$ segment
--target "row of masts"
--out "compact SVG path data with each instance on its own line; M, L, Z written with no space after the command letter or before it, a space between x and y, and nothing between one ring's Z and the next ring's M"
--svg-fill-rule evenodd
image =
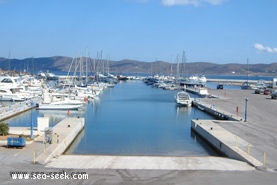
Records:
M186 68L186 54L184 50L182 53L182 55L180 58L180 54L177 54L175 61L175 63L172 62L174 61L171 61L170 70L170 76L174 76L176 80L177 79L185 79L187 77ZM153 76L158 74L153 71L153 63L151 64L151 68L150 75ZM173 69L174 64L176 66L176 70ZM180 60L181 57L181 62Z
M110 72L110 67L109 56L108 59L103 59L103 52L101 51L99 52L97 52L97 57L93 59L90 58L88 52L86 52L86 56L74 57L72 60L67 73L68 78L72 78L70 76L76 77L72 79L76 80L72 83L75 84L76 84L76 82L77 78L82 79L84 79L83 83L87 84L88 82L88 78L89 76L93 76L95 77L100 75L98 74L109 74Z

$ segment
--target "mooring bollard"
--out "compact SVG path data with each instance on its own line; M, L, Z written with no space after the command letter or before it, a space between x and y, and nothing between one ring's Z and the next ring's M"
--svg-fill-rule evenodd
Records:
M57 143L59 143L59 134L57 134Z
M36 151L34 149L33 154L33 164L36 164Z
M264 161L263 162L265 168L266 166L266 152L264 152Z
M46 142L44 140L43 145L43 150L45 154L46 151Z

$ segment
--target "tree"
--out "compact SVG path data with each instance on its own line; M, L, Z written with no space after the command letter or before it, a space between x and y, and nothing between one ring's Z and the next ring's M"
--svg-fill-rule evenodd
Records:
M0 135L4 135L2 136L8 135L9 129L9 125L6 123L0 123Z

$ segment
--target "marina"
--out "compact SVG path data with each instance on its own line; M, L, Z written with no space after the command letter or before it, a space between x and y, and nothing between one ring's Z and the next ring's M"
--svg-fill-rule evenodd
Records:
M146 85L139 80L119 82L114 88L108 88L94 100L84 106L83 111L59 111L54 113L42 110L36 110L28 111L17 116L6 120L11 125L29 127L30 119L36 120L39 116L54 116L49 120L55 133L55 143L44 146L42 138L28 143L24 149L23 155L32 155L29 148L38 148L35 161L42 164L48 163L48 167L81 168L107 168L114 169L119 168L134 169L204 169L217 170L225 168L206 168L214 160L221 160L214 148L230 158L244 161L252 166L262 169L274 169L274 150L265 146L261 148L257 141L252 138L244 137L249 135L243 127L249 124L254 125L257 118L250 117L245 123L242 108L242 100L236 101L243 96L258 99L263 107L267 98L262 95L257 95L248 90L217 90L209 89L212 98L199 98L195 94L190 94L193 99L193 107L179 107L174 100L177 92L173 90L166 91ZM212 140L202 131L206 130L207 133L216 132L222 128L221 132L232 133L239 125L241 131L230 137L224 134L217 138L219 144L214 145ZM71 162L73 160L100 160L103 166L87 166L83 163L75 164ZM80 127L76 131L64 133L66 127L74 123L68 120L82 119ZM154 167L155 161L163 161L167 166ZM149 161L149 166L138 166L136 162L140 163L144 160ZM222 165L226 167L233 162L227 159L222 161ZM178 167L170 161L177 161L183 163L183 168ZM263 161L263 155L269 149L272 153L267 154L267 161ZM199 163L200 160L205 166L195 166L191 168L192 163ZM235 147L235 149L221 151L221 148L226 145L230 148ZM235 168L242 170L245 163L241 163ZM197 128L200 124L206 125L200 132ZM62 136L60 142L57 142L57 133ZM234 157L234 151L244 157ZM20 105L19 101L10 105ZM16 123L19 118L22 124ZM65 142L62 138L70 138ZM29 156L27 161L33 162ZM232 170L231 166L224 170ZM86 158L83 154L92 156ZM254 115L250 106L250 113ZM219 121L222 119L232 121ZM225 141L228 137L233 139ZM258 119L264 119L261 115ZM17 133L16 129L10 129ZM38 122L34 121L35 127ZM75 127L70 126L74 131ZM217 117L219 120L213 121Z
M0 185L49 185L53 184L64 185L242 185L276 185L277 179L277 39L276 31L277 1L199 0L130 0L40 1L0 0L1 29L0 82Z

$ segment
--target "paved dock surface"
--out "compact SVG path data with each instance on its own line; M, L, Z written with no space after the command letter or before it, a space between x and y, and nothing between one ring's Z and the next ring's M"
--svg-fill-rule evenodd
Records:
M0 160L2 165L7 165L15 163L21 165L30 164L36 162L40 163L44 163L54 157L61 155L64 151L70 144L84 126L84 118L66 118L57 124L53 129L53 133L59 135L59 138L53 137L53 144L44 144L44 135L39 136L32 141L31 144L27 144L24 148L20 149L12 148L7 148L4 146L0 146Z
M63 155L46 165L47 167L58 168L81 169L118 169L141 170L208 170L231 171L249 171L254 170L254 168L243 162L226 158L218 157L178 157L146 156L112 156L90 155Z
M213 185L217 184L221 185L259 185L263 184L270 185L276 185L277 178L276 173L273 173L261 171L217 171L203 170L199 171L183 170L124 170L80 169L68 169L46 168L40 165L20 165L14 166L8 165L10 166L1 166L0 171L0 175L1 185L5 185L16 184L20 185L24 184L33 185L37 184L42 185L58 184L61 185L85 185L89 184L96 185L203 185ZM88 180L81 179L77 180L51 179L44 179L36 180L32 179L26 180L13 180L10 176L10 171L24 171L29 173L36 172L42 172L47 173L60 172L64 171L68 173L77 172L84 172L88 174Z
M274 170L277 169L277 104L277 100L272 100L269 95L254 94L254 90L211 90L208 92L221 98L210 98L201 99L200 102L214 106L217 110L231 113L232 114L237 114L237 106L239 110L238 115L242 118L242 122L217 122L220 126L244 139L252 145L251 149L251 153L257 160L263 161L264 157L264 152L266 152L266 166L269 168ZM247 122L244 122L244 114L245 100L246 96L248 98L247 115Z
M52 143L46 149L46 150L40 153L36 160L39 163L44 164L50 161L54 158L58 157L64 153L65 151L74 140L82 129L83 129L85 123L84 118L66 118L60 122L53 128L53 132Z
M191 127L195 132L201 136L215 148L222 153L228 157L234 159L247 162L256 168L264 168L264 164L260 161L254 158L251 154L250 150L253 145L239 137L239 136L232 133L220 126L218 123L224 123L228 124L229 122L230 121L221 122L223 121L211 120L192 120Z

